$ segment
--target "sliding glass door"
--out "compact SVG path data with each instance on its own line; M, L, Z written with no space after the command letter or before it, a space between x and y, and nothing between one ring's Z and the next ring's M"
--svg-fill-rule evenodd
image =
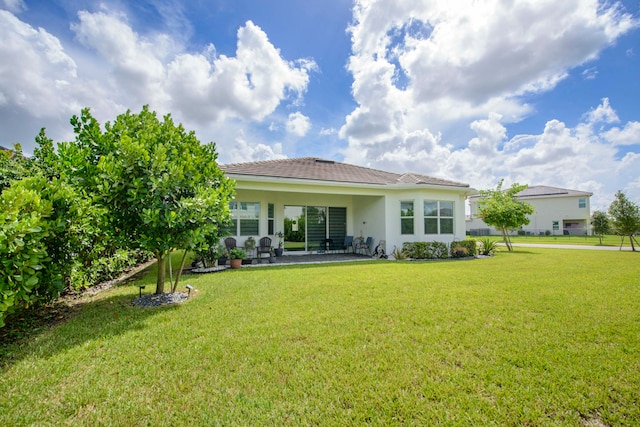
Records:
M284 211L284 249L289 252L294 251L306 251L306 206L285 206Z
M323 249L326 237L326 207L315 207L309 206L307 209L307 247L308 251L314 251L319 249Z
M284 241L284 247L286 251L315 251L324 249L325 241L328 237L334 241L334 248L338 248L342 245L346 232L346 208L342 207L308 206L285 206L284 213L284 228L285 232Z

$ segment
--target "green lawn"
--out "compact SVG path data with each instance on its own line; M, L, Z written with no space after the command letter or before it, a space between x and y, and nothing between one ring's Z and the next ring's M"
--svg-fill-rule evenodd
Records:
M556 236L519 236L510 236L512 243L531 243L550 244L573 245L604 246L609 246L618 247L622 244L623 247L630 247L630 240L625 235L624 242L621 241L621 237L616 235L606 235L603 239L602 244L600 244L600 240L598 236L566 236L562 235ZM502 241L502 236L485 236L497 241ZM467 238L478 240L484 238L484 236L471 236Z
M184 305L159 309L141 309L130 306L138 291L137 282L86 299L71 320L5 349L0 386L0 425L199 425L574 425L640 425L640 253L523 248L488 259L436 262L385 262L254 268L184 278L199 291ZM155 279L151 275L143 279L148 293Z

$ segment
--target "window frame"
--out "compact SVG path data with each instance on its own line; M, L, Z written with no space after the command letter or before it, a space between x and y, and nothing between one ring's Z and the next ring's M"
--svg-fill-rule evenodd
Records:
M260 235L260 212L261 206L260 202L231 201L229 204L229 208L231 215L231 224L229 228L232 236L249 236ZM250 217L251 208L253 209L254 215ZM245 212L244 219L241 212Z
M455 202L450 200L441 200L425 199L423 202L423 231L425 235L455 235ZM450 210L450 215L443 215L443 211ZM436 225L435 232L433 227L434 223ZM432 208L435 204L435 210ZM444 226L446 223L448 226Z
M415 200L400 200L400 235L415 235ZM405 232L404 224L410 224L410 231ZM407 212L405 215L405 204L410 204L411 206L409 209L407 206Z

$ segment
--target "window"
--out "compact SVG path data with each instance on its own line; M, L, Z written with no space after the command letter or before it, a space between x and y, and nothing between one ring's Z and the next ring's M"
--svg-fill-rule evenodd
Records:
M401 218L401 234L406 235L410 234L414 234L414 208L413 201L401 201L401 213L400 211Z
M432 201L428 200L424 202L424 234L454 234L454 202L450 201Z
M231 216L230 222L225 229L224 232L225 235L233 236L237 235L237 202L231 201L229 204L229 208Z
M268 206L268 233L266 234L273 235L274 235L274 220L275 216L274 214L275 210L274 205L273 203L269 203Z
M259 234L259 226L260 204L256 202L240 202L232 201L229 206L231 211L232 219L228 232L229 235L250 236Z
M240 231L239 235L242 236L259 235L259 222L260 204L251 202L240 202L238 211L240 222Z
M579 208L586 208L586 198L580 198L578 202Z

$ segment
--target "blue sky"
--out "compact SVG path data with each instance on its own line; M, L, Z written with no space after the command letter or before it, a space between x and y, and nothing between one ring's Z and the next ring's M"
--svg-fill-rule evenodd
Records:
M55 141L72 139L69 118L86 105L102 123L129 109L136 111L145 103L160 113L170 113L204 141L216 141L221 163L310 156L317 156L390 171L409 171L465 182L478 189L493 188L500 179L532 185L549 185L593 192L592 209L606 209L618 189L640 204L640 30L640 1L600 2L594 0L534 1L414 1L326 0L322 1L198 0L96 1L78 0L0 0L0 145L8 146L19 141L27 153L33 151L33 138L43 126Z

